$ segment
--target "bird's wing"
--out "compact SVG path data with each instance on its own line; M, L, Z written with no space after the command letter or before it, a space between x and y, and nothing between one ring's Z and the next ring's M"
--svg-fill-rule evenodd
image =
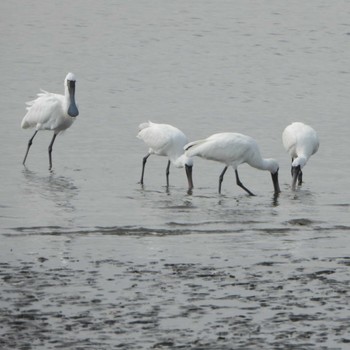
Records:
M214 134L206 139L198 140L190 143L185 146L186 151L186 155L189 157L198 156L207 159L212 160L221 161L225 162L225 157L227 152L226 147L227 145L224 138L218 134Z
M142 123L139 125L139 131L140 131L151 126L152 124L152 122L150 121Z
M142 124L141 123L140 128L142 125L146 127L143 127L140 131L137 136L140 139L144 141L151 151L157 154L164 154L171 144L172 142L172 138L171 131L163 125L153 124L148 127Z
M189 157L198 156L203 158L220 162L234 166L246 161L250 156L251 153L255 154L258 151L256 143L253 139L243 135L235 133L219 133L211 136L206 139L195 141L185 146L187 150L185 154Z
M206 141L206 139L201 139L203 140L199 140L188 143L184 146L184 150L190 152L187 152L185 153L189 153L193 151L194 151L195 147L193 146L196 146ZM190 151L189 151L190 148L194 148Z
M286 127L282 134L282 139L283 145L286 151L293 157L295 157L296 156L295 151L296 153L295 149L297 140L296 135L291 128L291 126L287 126L289 127Z
M185 145L185 148L184 146L186 156L191 157L197 156L202 157L208 159L212 159L211 156L215 148L215 141L212 136L205 139L202 139L191 142Z
M314 154L318 151L319 147L319 139L317 134L315 130L313 130L313 147L312 154Z
M315 153L316 153L319 147L319 141L318 136L315 130L309 126L306 125L302 131L304 131L299 133L297 137L297 141L296 152L298 155L303 154L308 158Z
M64 114L62 106L63 106L63 96L55 94L42 91L34 101L27 102L27 112L22 121L22 128L36 127L39 129L47 129L51 130L56 128L60 120Z

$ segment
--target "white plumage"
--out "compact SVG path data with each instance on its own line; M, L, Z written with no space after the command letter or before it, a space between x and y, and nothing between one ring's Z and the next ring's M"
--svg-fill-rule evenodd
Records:
M214 134L205 139L192 142L185 146L185 154L189 157L198 156L206 159L220 162L226 165L219 178L219 193L221 193L221 186L223 178L228 166L232 166L235 171L237 185L244 189L249 195L255 195L240 182L237 169L240 164L246 163L255 168L263 170L268 170L271 172L275 193L279 193L278 172L279 166L276 160L272 159L263 159L260 154L259 148L255 140L248 136L237 133L229 133L227 132Z
M35 132L29 141L26 153L23 162L25 164L28 153L35 136L39 130L52 130L54 133L52 140L49 146L49 169L52 169L52 159L51 155L52 151L52 147L56 137L61 131L65 130L71 126L75 120L75 117L78 116L79 112L75 102L75 85L76 79L73 73L68 73L64 82L65 93L64 95L52 93L42 90L42 92L38 94L36 99L27 103L27 112L22 121L21 126L24 129L31 128L35 128Z
M301 169L305 166L311 156L316 153L319 147L319 139L317 134L315 130L310 126L300 122L294 122L285 128L282 134L282 139L284 147L291 157L292 159L292 189L295 190L297 179L300 186L302 183L302 173Z
M193 189L192 172L193 160L184 155L184 145L188 142L187 138L183 132L172 125L153 123L150 121L139 125L139 131L137 138L143 140L149 148L147 155L143 158L142 171L140 183L143 184L145 165L149 156L153 154L168 157L168 162L166 170L166 176L167 186L169 186L169 170L171 162L176 167L180 168L185 167L187 177L188 181L189 191Z

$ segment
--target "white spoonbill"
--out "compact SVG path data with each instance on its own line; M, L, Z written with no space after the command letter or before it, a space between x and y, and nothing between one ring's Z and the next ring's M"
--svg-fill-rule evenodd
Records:
M297 179L299 187L302 183L302 173L301 169L305 166L308 160L312 155L316 153L319 147L319 141L318 136L315 130L310 126L300 122L294 122L285 128L282 135L282 139L284 147L291 157L292 159L292 165L291 169L292 177L292 189L295 190Z
M220 162L226 164L226 165L219 177L219 193L221 193L221 186L225 172L230 164L235 171L237 185L246 191L250 195L255 195L243 185L239 178L237 169L240 164L246 163L255 168L263 170L268 170L271 172L274 189L276 194L280 192L278 177L278 172L279 166L276 160L272 159L263 159L260 154L259 148L255 140L248 136L237 133L232 133L227 132L214 134L205 139L192 142L185 146L185 154L189 157L198 156L203 158Z
M143 158L141 179L140 182L143 186L144 172L146 163L149 156L153 154L161 156L166 156L168 159L168 163L166 169L166 177L167 187L169 187L169 170L171 162L175 167L180 168L185 167L188 183L188 190L191 191L193 187L192 174L192 170L193 162L191 158L184 155L184 147L188 142L187 138L184 133L172 125L153 123L150 121L139 125L139 131L137 138L143 140L149 148L147 155Z
M22 164L25 165L26 159L34 138L39 130L52 130L54 133L50 144L48 148L49 156L49 168L51 171L52 165L52 158L51 156L53 144L57 135L62 131L70 127L79 113L78 109L75 102L75 87L76 79L73 73L68 73L64 81L65 95L52 93L41 90L42 91L34 101L27 102L27 112L22 121L21 126L24 129L35 127L35 134L29 139L27 150Z

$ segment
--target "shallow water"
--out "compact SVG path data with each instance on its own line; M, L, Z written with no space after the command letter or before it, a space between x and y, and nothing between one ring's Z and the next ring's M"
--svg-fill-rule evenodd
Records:
M0 220L1 242L0 274L0 335L5 348L32 349L144 349L254 349L258 346L267 349L345 349L350 341L349 329L349 177L350 161L348 156L350 73L348 62L350 51L350 3L346 1L297 1L286 3L275 1L201 1L106 2L78 1L73 2L1 2L1 85L2 125ZM139 183L142 160L148 149L136 137L138 125L147 120L173 124L185 132L190 140L206 137L215 132L232 131L248 134L258 141L263 155L279 160L281 194L274 198L270 174L242 165L240 169L241 180L256 196L251 198L236 186L233 170L226 172L221 195L217 194L218 177L223 168L221 164L195 159L193 195L186 194L186 177L183 169L170 168L170 189L165 188L166 159L152 155L147 162L144 188ZM54 142L53 171L48 171L47 148L52 135L42 131L36 136L25 167L21 163L32 131L20 130L20 122L25 113L24 102L34 98L40 88L55 92L63 92L63 79L69 70L77 75L76 98L81 112L74 125ZM290 160L282 147L281 134L286 125L297 120L311 124L318 132L322 145L304 169L304 184L294 194L290 189Z

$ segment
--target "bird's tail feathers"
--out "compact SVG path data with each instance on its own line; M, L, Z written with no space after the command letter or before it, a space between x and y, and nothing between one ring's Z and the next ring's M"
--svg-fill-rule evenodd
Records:
M26 110L30 110L30 109L33 105L35 101L36 100L33 100L26 102Z
M140 131L151 126L152 122L150 121L142 123L139 125L139 131Z
M22 129L26 129L30 127L30 124L24 119L26 118L24 118L21 123L21 127Z
M204 142L205 140L204 138L203 140L199 140L195 141L189 143L184 146L184 150L186 151L194 146L198 145Z
M199 140L191 142L185 145L184 148L186 156L190 157L194 156L196 146L197 146L205 142L205 139L201 140Z
M39 91L38 96L40 96L48 94L52 94L52 93L47 91L43 89L40 89L40 93Z
M29 101L27 102L26 103L26 109L29 110L30 110L30 109L33 105L37 99L41 98L43 96L50 95L51 93L46 91L42 89L39 90L41 91L37 94L37 98Z

